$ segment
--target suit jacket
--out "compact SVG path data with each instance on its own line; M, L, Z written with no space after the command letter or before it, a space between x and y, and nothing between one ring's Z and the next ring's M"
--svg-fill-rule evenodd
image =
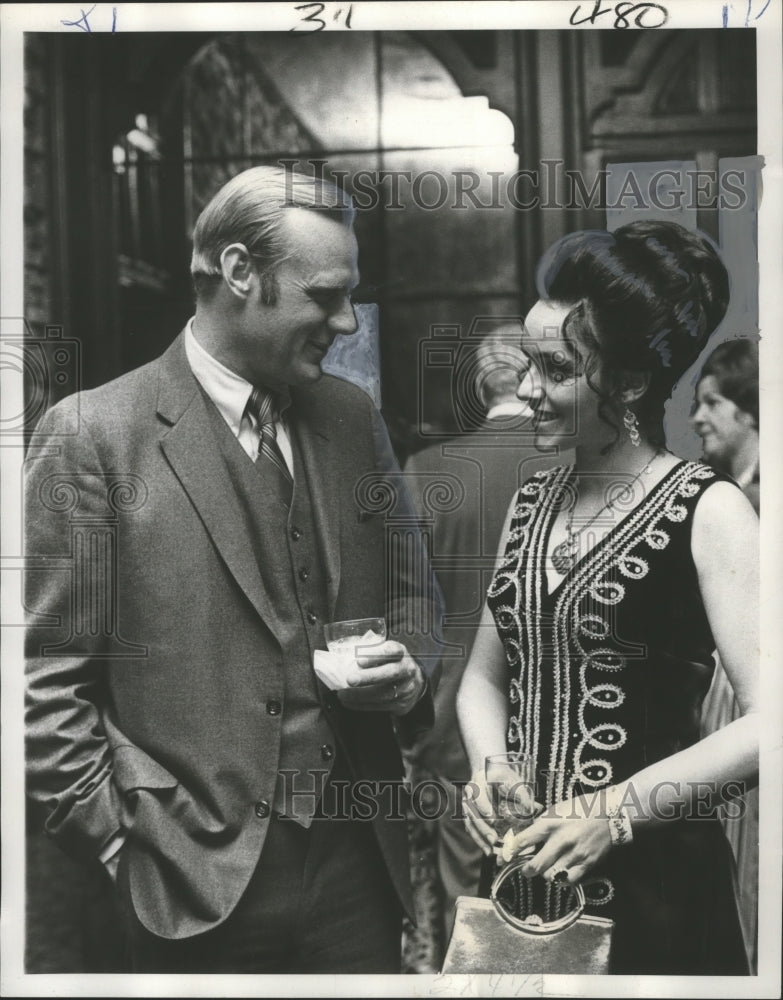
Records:
M470 769L459 732L456 710L456 696L472 645L494 569L503 525L510 505L520 485L538 471L573 461L573 452L537 451L528 424L519 417L488 418L477 431L427 447L411 456L404 469L407 484L425 528L431 532L430 558L443 594L445 615L443 631L443 657L435 701L435 723L418 741L416 757L427 770L446 780L469 780ZM452 498L439 503L437 498Z
M151 931L165 937L187 937L216 925L229 914L249 880L264 844L277 774L281 729L279 715L267 713L267 703L283 699L278 620L259 565L210 422L208 405L188 365L182 335L160 359L105 386L67 398L44 415L26 461L28 655L27 752L29 793L48 810L47 831L73 856L92 861L118 831L128 834L122 860L136 914ZM326 574L331 621L386 613L392 631L415 619L418 627L437 613L421 567L397 567L400 578L386 584L386 507L360 502L357 484L376 473L399 486L393 455L381 419L364 392L326 375L318 384L293 389L291 413L302 454ZM319 684L323 711L348 752L357 776L380 782L402 778L395 728L389 714L350 712ZM412 912L405 822L381 816L372 822L389 873L406 910ZM403 639L426 668L437 646L421 627ZM425 722L433 709L428 695L402 722L402 730Z

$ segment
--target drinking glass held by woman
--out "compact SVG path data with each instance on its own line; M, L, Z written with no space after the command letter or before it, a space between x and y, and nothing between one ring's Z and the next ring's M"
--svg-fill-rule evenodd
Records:
M755 781L757 770L757 517L734 481L700 462L682 460L665 448L663 407L679 377L694 363L727 310L729 278L717 251L708 240L673 223L644 221L629 224L612 233L584 232L563 237L543 257L538 269L539 300L527 314L519 395L535 410L536 444L575 448L575 462L531 477L511 502L483 617L460 690L457 709L476 784L484 783L484 757L511 749L533 755L539 775L546 773L544 812L504 847L504 857L537 848L524 873L584 884L590 912L615 920L610 971L617 973L745 974L747 966L733 891L731 853L708 793ZM741 707L741 717L700 742L700 706L710 684L716 645ZM485 791L476 804L465 802L466 824L488 856L488 875L496 864L490 803Z

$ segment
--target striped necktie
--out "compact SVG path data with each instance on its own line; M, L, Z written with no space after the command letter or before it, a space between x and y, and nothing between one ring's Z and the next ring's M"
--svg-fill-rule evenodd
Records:
M280 418L275 397L270 391L262 388L254 388L247 405L247 412L254 418L259 434L259 445L257 463L264 463L264 469L275 470L276 478L280 485L285 502L290 505L293 489L293 480L277 441L276 421Z

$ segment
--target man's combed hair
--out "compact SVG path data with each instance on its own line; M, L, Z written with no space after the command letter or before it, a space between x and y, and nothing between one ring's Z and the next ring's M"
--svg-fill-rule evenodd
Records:
M260 166L248 169L233 178L220 189L199 215L193 234L193 250L190 269L197 298L206 299L211 297L221 280L221 254L230 244L241 243L255 259L262 278L262 292L266 303L273 303L276 295L275 269L291 255L282 231L282 221L286 210L294 208L319 212L349 228L353 225L355 213L350 197L337 187L322 178L298 173L280 167Z

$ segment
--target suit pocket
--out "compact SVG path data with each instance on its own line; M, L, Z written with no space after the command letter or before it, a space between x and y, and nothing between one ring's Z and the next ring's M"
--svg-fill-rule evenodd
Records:
M114 748L114 779L118 787L126 793L140 788L157 789L175 788L179 783L175 777L141 749L132 745L122 745Z

